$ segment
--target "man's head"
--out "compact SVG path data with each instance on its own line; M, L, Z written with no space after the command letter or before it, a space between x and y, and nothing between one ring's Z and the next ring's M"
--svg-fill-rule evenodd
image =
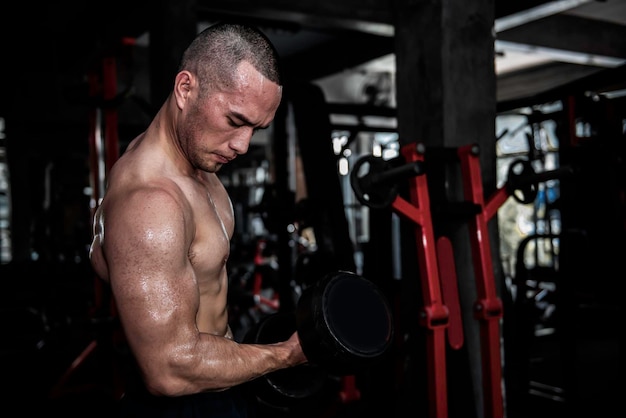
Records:
M247 61L258 71L269 80L282 86L278 54L271 42L262 32L255 28L247 25L226 23L217 23L200 32L186 50L180 63L179 70L188 70L196 74L205 93L206 89L221 88L228 88L232 81L233 69L243 61Z
M233 24L217 24L202 31L184 53L174 85L173 97L179 111L175 128L180 148L194 168L209 172L216 172L221 166L247 151L253 134L256 130L268 127L273 119L280 103L282 95L282 87L277 53L270 41L257 29L243 25Z

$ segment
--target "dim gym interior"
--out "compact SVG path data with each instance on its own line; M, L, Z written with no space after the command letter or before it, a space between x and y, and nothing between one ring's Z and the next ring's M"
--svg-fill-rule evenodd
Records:
M255 395L259 417L350 418L354 417L509 418L612 415L621 409L621 298L618 287L626 276L626 63L626 2L621 0L335 1L112 0L104 2L7 2L2 7L0 102L0 261L3 403L8 414L16 407L20 416L110 417L125 388L118 361L120 329L109 287L95 276L88 258L94 212L106 189L108 172L131 140L145 129L170 90L180 54L196 33L214 22L226 20L256 24L275 43L285 71L283 100L270 127L254 135L247 154L224 166L218 173L232 201L236 221L228 263L228 322L238 342L273 343L297 331L310 363L266 375L245 384Z

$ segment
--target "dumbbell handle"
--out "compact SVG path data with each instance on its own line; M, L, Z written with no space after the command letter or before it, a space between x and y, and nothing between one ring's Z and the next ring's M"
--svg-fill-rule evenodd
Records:
M511 188L516 189L516 188L539 183L544 182L549 180L560 179L567 177L574 174L574 169L570 166L562 166L562 167L552 170L536 173L530 174L532 175L519 176L509 179Z
M425 173L424 165L420 160L412 163L406 164L386 170L380 172L372 173L369 179L369 185L377 185L383 183L394 183L400 180L406 179Z

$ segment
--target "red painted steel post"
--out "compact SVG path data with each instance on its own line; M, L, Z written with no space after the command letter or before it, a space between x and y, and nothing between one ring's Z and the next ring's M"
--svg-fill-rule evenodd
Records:
M506 199L500 191L494 194L494 198L486 206L484 196L477 145L469 145L458 148L458 154L460 159L463 176L463 183L465 199L480 207L481 211L472 216L469 226L475 277L477 289L477 300L474 306L476 319L480 321L480 333L485 416L489 418L502 418L504 414L503 399L501 387L502 383L500 337L500 323L503 307L496 290L488 228L488 221L496 212L494 202L501 204Z
M411 177L410 202L400 196L396 197L392 204L394 211L415 223L415 233L423 297L423 309L420 315L420 324L427 329L427 364L429 387L429 417L434 418L446 418L448 414L446 356L445 332L448 325L449 312L443 301L438 268L435 239L430 210L430 202L426 174ZM401 149L402 153L407 163L413 163L424 159L424 144L408 144Z

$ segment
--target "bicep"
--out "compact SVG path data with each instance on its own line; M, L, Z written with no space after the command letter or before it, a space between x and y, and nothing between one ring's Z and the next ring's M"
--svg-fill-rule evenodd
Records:
M194 274L187 256L192 231L186 226L184 210L180 203L166 193L140 193L129 198L125 202L109 212L106 221L106 238L104 244L109 266L112 289L120 319L131 347L140 361L147 360L157 368L159 357L195 332L195 316L200 302Z

